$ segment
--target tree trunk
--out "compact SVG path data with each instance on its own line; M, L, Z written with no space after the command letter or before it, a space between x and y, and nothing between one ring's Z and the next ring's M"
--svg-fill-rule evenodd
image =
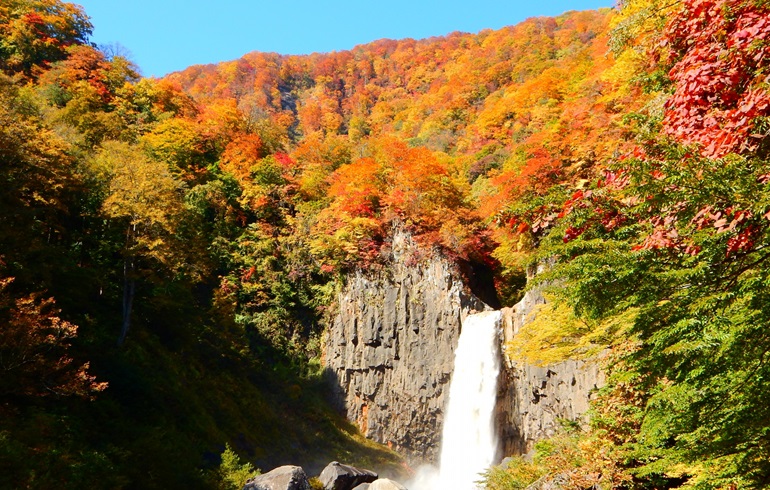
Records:
M129 224L126 233L126 248L124 260L124 273L123 302L122 315L123 313L121 332L117 343L118 347L122 346L125 340L130 327L132 310L135 293L136 276L135 271L135 266L136 256L130 251L133 244L136 230L134 224Z
M123 318L121 332L118 341L118 347L122 346L125 340L130 327L133 302L135 294L134 257L127 257L124 262L124 288L123 295Z

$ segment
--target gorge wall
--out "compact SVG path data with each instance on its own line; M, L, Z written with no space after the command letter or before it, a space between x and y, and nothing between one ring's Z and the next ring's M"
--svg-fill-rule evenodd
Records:
M444 409L462 320L469 312L491 309L465 288L458 271L447 259L425 253L405 234L397 233L393 240L391 264L377 272L358 272L350 276L338 298L337 309L324 343L324 361L333 399L337 406L368 438L386 444L405 455L410 464L437 463ZM497 421L501 450L506 455L527 453L537 440L552 434L559 428L558 419L577 420L586 412L592 389L604 382L596 364L572 361L541 367L525 365L505 359L505 367L499 379ZM504 309L501 342L509 340L532 315L537 305L545 301L539 292L531 291L515 307Z
M412 462L436 461L438 453L446 394L453 367L454 352L461 327L461 320L469 311L486 309L486 305L465 290L457 272L447 260L437 257L422 259L423 252L416 246L408 235L399 233L393 239L391 264L384 270L373 273L359 272L350 276L338 299L338 311L329 329L325 344L324 362L336 403L367 437L390 446L403 454Z
M605 384L605 376L599 366L598 360L590 361L567 360L563 362L540 366L518 362L504 355L505 368L501 372L498 395L498 414L497 423L500 433L501 449L505 455L524 454L532 450L535 442L554 435L561 425L560 420L587 422L584 418L595 390ZM502 340L504 345L510 342L524 324L533 320L537 307L546 302L540 290L532 288L514 307L503 309L503 319Z

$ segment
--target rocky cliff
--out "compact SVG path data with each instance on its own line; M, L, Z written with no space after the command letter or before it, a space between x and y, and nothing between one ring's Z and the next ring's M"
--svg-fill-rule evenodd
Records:
M411 464L437 463L443 415L462 319L470 312L490 308L464 288L457 269L445 259L435 255L427 257L406 234L397 234L393 241L391 264L379 272L359 272L350 276L337 301L338 309L324 342L326 371L335 403L367 437L390 446L405 455ZM499 381L497 420L503 454L522 454L531 450L534 442L554 433L559 427L559 419L580 420L587 409L593 389L603 383L603 377L595 364L572 361L542 367L526 365L507 359ZM532 290L514 307L504 309L501 343L510 341L524 322L529 321L537 305L546 302L538 290Z
M329 329L325 344L325 365L336 403L367 437L386 444L403 453L411 463L433 462L437 459L446 393L453 368L454 351L461 327L461 320L469 311L487 309L486 305L466 291L457 271L448 261L437 256L426 257L407 235L399 233L393 239L391 263L385 270L373 273L359 272L350 276L338 299L338 311Z
M528 453L533 447L535 442L553 435L560 427L560 420L579 421L585 422L585 414L595 390L604 384L605 379L597 361L579 361L571 360L543 366L530 365L516 361L505 356L505 364L499 382L497 423L500 431L501 450L507 455ZM503 308L503 324L502 339L504 344L512 340L522 326L533 319L537 306L545 303L545 299L537 288L527 292L521 301L511 308Z

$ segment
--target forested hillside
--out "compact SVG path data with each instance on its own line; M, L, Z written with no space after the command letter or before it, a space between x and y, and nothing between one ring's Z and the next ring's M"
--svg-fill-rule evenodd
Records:
M395 464L397 456L364 441L326 406L320 383L320 339L334 296L347 272L383 265L393 228L406 229L426 248L454 259L473 288L492 306L513 304L523 293L528 265L553 264L539 280L550 285L549 304L510 352L530 363L606 352L610 382L595 403L590 431L568 431L539 447L534 460L516 459L487 475L489 488L524 488L535 480L558 481L565 488L764 488L770 484L769 338L768 255L770 208L770 4L763 0L625 0L619 8L532 19L507 29L418 40L383 40L340 52L302 56L256 53L219 65L195 66L161 79L142 78L129 58L89 43L92 26L83 9L59 0L2 0L0 15L0 487L18 488L37 486L130 488L225 487L229 469L218 466L226 444L257 464L324 464L340 453L362 463Z

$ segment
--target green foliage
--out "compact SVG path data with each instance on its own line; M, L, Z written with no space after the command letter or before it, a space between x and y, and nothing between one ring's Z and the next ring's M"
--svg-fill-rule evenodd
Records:
M418 41L380 41L348 53L296 57L254 53L236 62L193 68L162 80L141 80L126 58L108 57L86 43L92 26L80 7L54 0L8 0L0 8L0 252L14 283L3 282L4 338L47 346L40 331L57 325L68 354L51 350L42 365L80 376L72 391L88 392L94 376L111 384L90 403L76 397L30 397L16 388L0 408L0 486L82 488L97 480L109 487L169 488L241 483L250 468L227 446L219 469L204 457L223 440L235 441L258 464L329 454L392 462L392 455L367 444L327 409L319 379L322 329L340 282L335 273L374 265L389 255L388 235L395 226L408 229L423 246L492 270L505 303L520 297L527 268L538 261L556 265L539 280L551 285L548 300L508 349L514 357L542 364L608 350L610 384L598 394L590 433L567 432L537 446L534 460L515 459L485 476L490 488L524 488L538 480L574 488L763 487L770 477L767 340L770 226L770 164L767 160L767 2L626 0L620 13L569 13L554 19L531 19L513 28ZM136 327L122 350L112 344L122 315L124 339L132 313ZM67 382L46 384L65 395Z
M220 490L241 490L248 479L260 474L260 470L256 469L248 462L242 463L239 456L233 450L227 443L225 449L221 456L221 462L218 470L221 477L221 481Z
M769 420L759 394L766 390L764 354L768 348L761 333L770 315L766 305L768 223L765 216L770 208L770 194L764 177L770 168L767 161L735 156L713 161L697 157L688 150L667 143L647 147L648 158L623 162L629 184L619 189L596 189L588 200L597 203L604 193L621 193L627 205L619 212L634 219L608 231L606 226L590 216L596 208L572 214L570 228L583 230L578 238L563 238L564 228L556 229L547 251L570 259L557 266L551 276L561 278L564 298L578 319L594 327L584 333L587 338L602 332L596 328L606 322L629 325L613 332L620 339L630 335L640 343L625 356L627 370L644 374L648 387L637 435L629 441L630 456L639 467L632 472L642 479L658 476L690 478L692 486L704 482L728 484L743 480L758 482L767 476L764 420Z
M563 421L562 428L552 437L538 441L530 455L509 458L505 464L490 468L484 475L482 482L489 490L521 490L529 488L548 488L583 489L587 488L604 489L627 488L629 482L607 458L606 445L573 423Z
M392 465L398 456L368 442L329 408L320 379L320 334L324 310L337 290L308 253L308 231L319 209L297 197L294 181L298 168L286 154L273 154L288 141L284 126L272 121L247 120L231 102L202 107L166 80L138 80L132 64L119 57L108 58L90 46L71 39L45 64L18 58L0 45L0 67L17 77L0 76L0 251L11 280L3 279L1 294L3 380L0 409L0 487L115 488L210 488L219 485L218 469L209 456L222 440L236 440L252 460L271 467L289 459L305 465L342 456L348 460ZM21 36L58 28L59 15L82 14L81 9L52 0L5 2L0 9L0 31L24 26L26 8L51 7L40 31L26 30ZM246 134L260 141L260 154L241 181L224 173L216 165L229 143ZM346 141L339 141L328 150L336 165L349 158ZM225 453L225 469L231 477L248 467ZM124 337L131 318L132 334L119 350L114 344L122 319ZM21 355L25 370L12 365Z

